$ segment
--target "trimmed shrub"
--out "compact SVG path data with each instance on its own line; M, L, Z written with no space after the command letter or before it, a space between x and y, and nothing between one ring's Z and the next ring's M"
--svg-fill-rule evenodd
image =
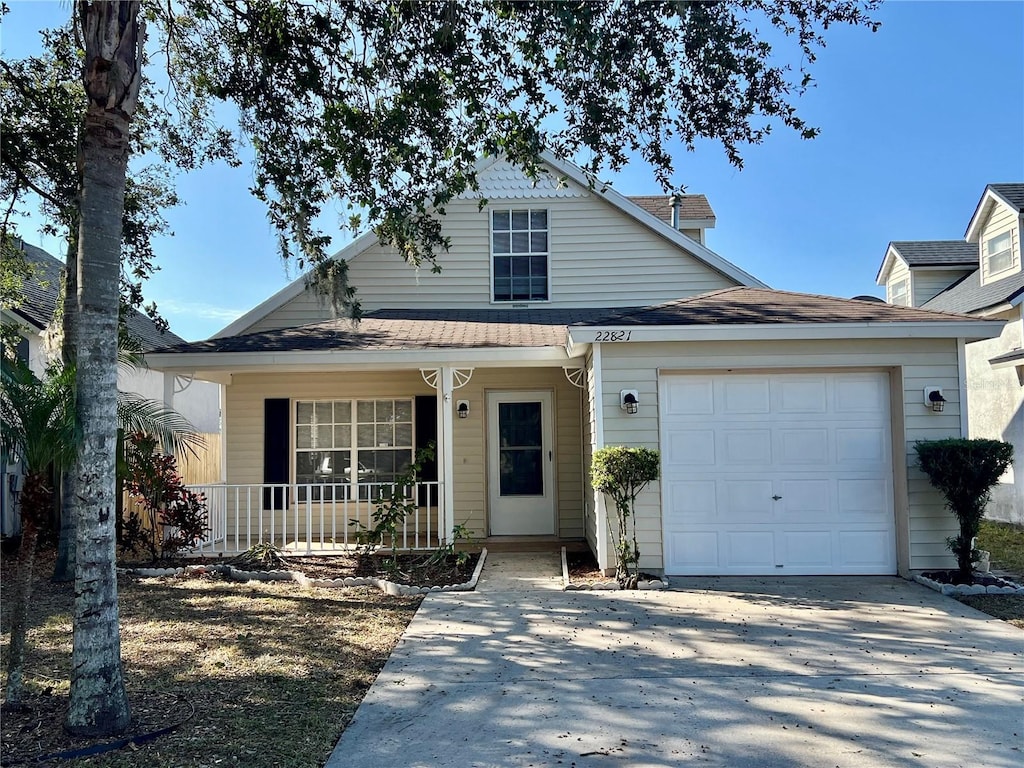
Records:
M957 559L958 580L969 584L972 579L972 564L976 558L972 543L977 534L993 487L1013 461L1013 445L998 440L953 438L936 441L923 441L915 444L919 467L928 476L930 481L945 497L946 506L957 518L960 527L959 536L947 538L947 545Z

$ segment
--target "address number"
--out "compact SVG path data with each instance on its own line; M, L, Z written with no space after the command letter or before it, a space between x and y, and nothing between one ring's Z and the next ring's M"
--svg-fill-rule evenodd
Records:
M629 341L630 339L631 331L602 331L600 332L596 332L594 342L614 342Z

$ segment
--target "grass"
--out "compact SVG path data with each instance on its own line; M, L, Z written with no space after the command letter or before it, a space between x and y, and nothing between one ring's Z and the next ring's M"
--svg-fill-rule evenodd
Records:
M180 580L164 579L121 579L122 657L138 733L188 720L176 730L143 746L77 760L78 765L117 768L242 765L257 768L309 768L323 763L419 605L419 598L395 598L367 588L339 589L305 588L290 582L237 584L209 578ZM69 684L72 589L37 580L26 666L31 713L6 715L2 726L3 762L92 744L64 736L61 726Z
M980 530L977 539L977 548L990 551L992 567L1004 570L1024 579L1024 526L1001 522L982 520Z
M990 552L991 564L994 569L1007 572L1018 582L1024 583L1024 526L1007 523L983 520L977 539L977 548ZM961 602L1018 627L1024 630L1024 596L1016 595L977 595L960 597Z

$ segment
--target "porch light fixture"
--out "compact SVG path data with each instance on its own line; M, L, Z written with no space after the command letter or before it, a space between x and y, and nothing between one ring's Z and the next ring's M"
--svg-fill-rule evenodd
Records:
M460 419L468 418L470 410L469 404L469 400L459 400L457 403L457 409L456 407L457 414Z
M942 412L947 401L942 392L941 388L935 387L926 387L924 390L924 396L925 404L934 412Z
M638 411L639 400L637 390L620 390L620 408L624 410L628 414L636 414Z

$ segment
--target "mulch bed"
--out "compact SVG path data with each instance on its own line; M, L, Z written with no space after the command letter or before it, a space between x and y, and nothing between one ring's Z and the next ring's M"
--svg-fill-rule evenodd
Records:
M963 585L963 584L987 586L1008 586L1015 587L1019 585L992 574L974 572L969 580L963 578L957 569L923 572L923 576L941 584Z
M439 561L433 560L431 554L399 553L396 567L390 567L391 556L386 554L352 554L317 556L277 554L256 559L243 557L227 558L204 558L164 559L154 562L127 562L118 564L126 568L174 568L186 566L231 564L240 570L255 571L287 570L301 572L309 579L336 579L350 577L375 577L412 586L443 586L466 583L471 579L479 558L477 553L469 554L460 561L456 555L450 555Z
M614 581L614 574L606 576L600 568L593 554L589 550L581 552L566 552L566 562L571 584L593 584ZM658 576L640 572L640 581L655 580L661 580Z

